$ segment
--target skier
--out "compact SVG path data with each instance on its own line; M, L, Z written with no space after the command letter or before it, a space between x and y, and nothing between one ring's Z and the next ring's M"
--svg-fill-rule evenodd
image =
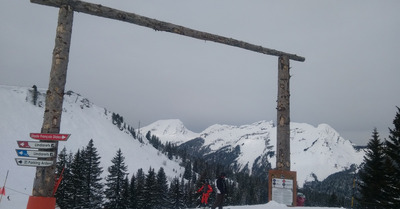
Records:
M202 207L203 205L203 208L206 208L208 204L208 199L210 194L213 190L211 186L210 185L206 179L205 181L204 179L203 184L201 188L197 190L197 193L202 193L201 204Z
M302 193L297 193L297 206L304 206L304 203L306 199L305 195Z
M227 188L226 184L225 179L226 174L223 171L217 179L216 182L216 190L217 194L216 195L216 199L214 203L211 208L214 209L217 207L220 209L224 208L223 207L222 204L223 206L224 197L227 192Z

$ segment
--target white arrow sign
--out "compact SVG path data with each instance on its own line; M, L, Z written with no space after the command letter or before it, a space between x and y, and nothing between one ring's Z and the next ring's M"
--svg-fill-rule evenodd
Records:
M41 140L65 141L69 138L70 134L63 134L45 133L30 133L30 137L34 139Z
M46 160L28 159L19 158L15 158L17 165L22 166L26 166L41 167L45 167L53 165L53 161Z
M43 149L51 149L55 148L56 143L54 142L46 142L28 141L17 141L19 147L22 148L26 148Z

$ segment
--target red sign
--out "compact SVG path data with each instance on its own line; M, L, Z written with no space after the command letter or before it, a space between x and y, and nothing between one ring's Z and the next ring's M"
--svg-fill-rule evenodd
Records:
M58 134L48 133L50 134L42 133L30 133L30 137L34 139L41 140L48 140L61 141L65 141L69 138L70 134Z
M19 147L21 148L25 148L42 149L51 149L55 148L56 143L54 142L46 142L28 141L17 141Z

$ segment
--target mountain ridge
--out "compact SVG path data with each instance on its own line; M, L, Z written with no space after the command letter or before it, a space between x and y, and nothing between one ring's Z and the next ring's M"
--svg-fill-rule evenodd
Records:
M186 128L180 120L175 119L173 120L160 120L142 128L140 132L145 132L150 131L152 135L157 136L163 143L170 142L183 147L190 153L194 153L203 157L213 159L217 156L224 158L224 163L228 163L239 171L246 171L250 173L259 167L275 167L276 127L272 121L260 121L252 124L239 126L215 124L198 133L192 132ZM327 124L320 124L316 127L305 123L299 123L291 122L291 168L298 173L298 183L300 187L306 182L315 180L315 177L322 180L334 173L348 169L354 164L359 165L363 162L364 151L355 149L354 144L340 136L339 133ZM173 132L168 130L158 129L167 125ZM222 156L221 152L231 156ZM226 161L225 157L232 160ZM190 146L196 147L191 150ZM178 129L183 132L177 132Z
M140 129L140 133L144 135L149 131L160 139L162 143L170 142L180 145L192 143L191 147L197 146L197 150L202 150L201 156L206 158L213 159L217 156L224 158L224 162L231 164L238 171L245 171L251 173L257 171L262 172L271 167L275 167L276 128L273 122L265 120L241 126L215 124L198 133L193 132L186 128L180 119L170 119L157 121ZM119 146L128 159L137 158L127 163L129 170L134 173L138 167L147 168L154 157L160 160L153 162L155 169L161 166L170 167L165 170L169 176L180 175L183 171L178 162L172 162L166 157L161 154L147 143L139 143L128 130L111 124L112 112L104 108L99 107L92 103L87 98L71 91L67 91L64 99L61 132L66 133L72 133L71 138L65 144L68 150L74 151L87 145L88 141L92 138L102 157L102 166L105 168L110 165L110 161ZM305 123L297 123L291 122L291 166L293 170L298 172L298 179L300 188L307 181L313 181L315 176L322 180L331 174L348 168L353 164L359 165L362 161L364 155L363 150L356 151L350 141L344 139L331 127L327 124L321 124L315 127ZM16 87L0 85L0 95L3 120L0 120L2 138L6 139L6 150L0 154L1 159L11 159L12 163L6 164L5 168L11 167L21 172L27 170L31 173L33 169L17 167L14 160L15 154L10 149L17 148L16 140L27 139L30 132L39 132L43 116L45 95L45 89L39 89L39 95L37 99L37 105L32 105L32 89L25 87ZM65 145L61 142L60 149ZM140 153L136 155L131 152Z

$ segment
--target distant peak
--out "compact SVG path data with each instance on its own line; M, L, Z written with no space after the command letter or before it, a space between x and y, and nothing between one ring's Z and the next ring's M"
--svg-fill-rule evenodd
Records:
M148 129L152 132L157 133L164 135L185 135L190 132L191 134L192 132L186 128L181 120L177 119L165 119L163 120L159 120L147 126L152 128Z

